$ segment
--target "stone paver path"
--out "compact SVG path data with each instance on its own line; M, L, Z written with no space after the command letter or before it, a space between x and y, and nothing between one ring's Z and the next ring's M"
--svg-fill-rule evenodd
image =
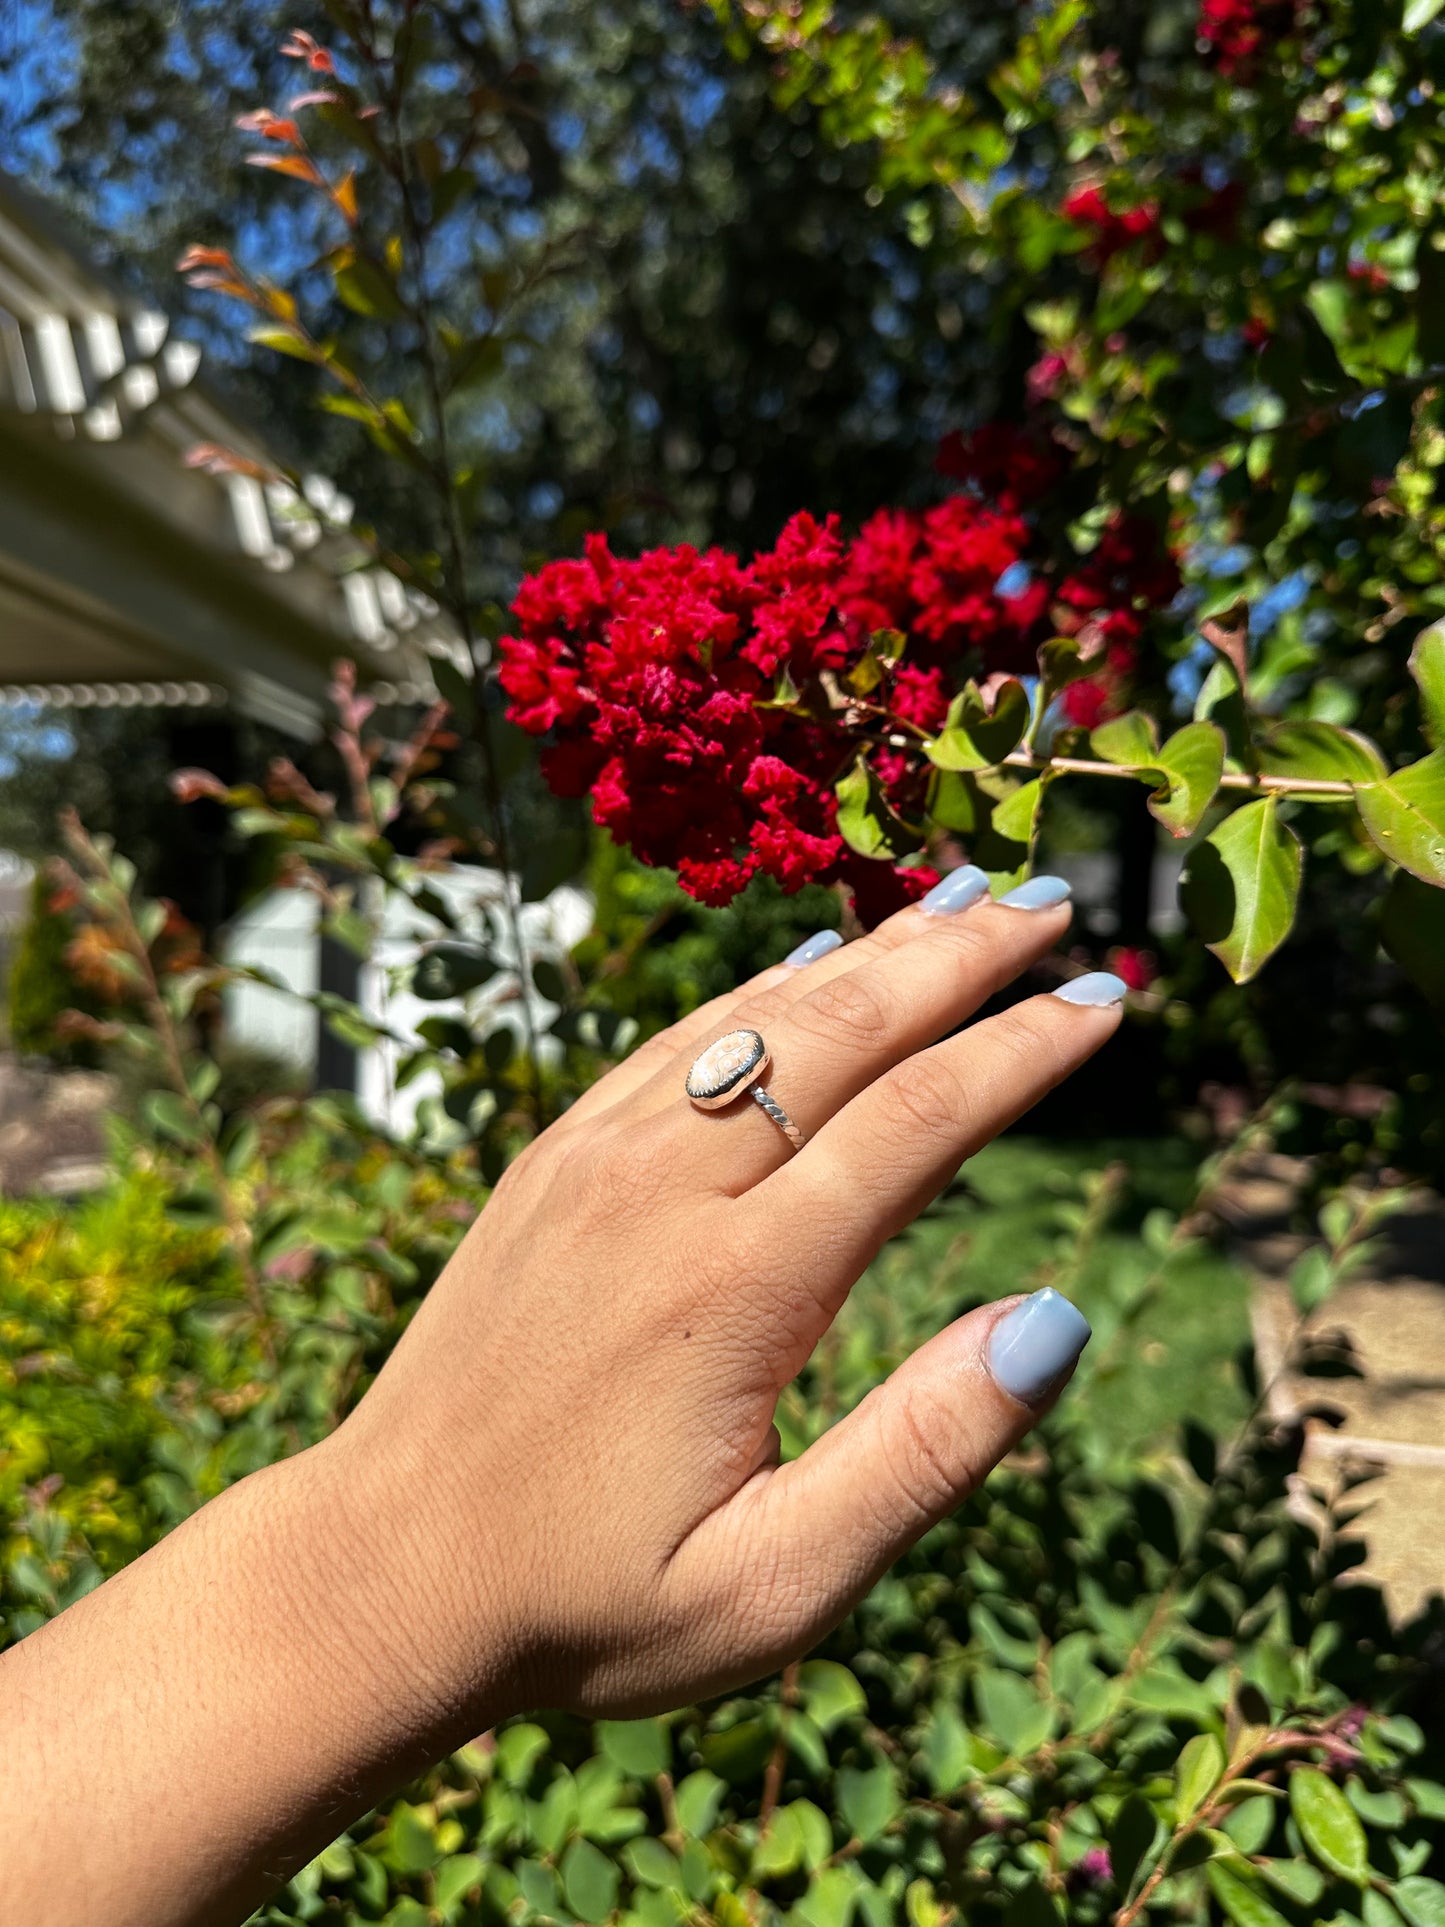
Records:
M37 1193L68 1195L94 1188L103 1179L105 1166L104 1114L114 1095L110 1078L94 1072L60 1071L0 1053L0 1195L13 1197Z
M1255 1273L1254 1328L1262 1384L1271 1384L1270 1407L1283 1421L1304 1416L1307 1443L1302 1467L1310 1482L1327 1491L1337 1486L1342 1469L1378 1466L1380 1474L1358 1493L1366 1508L1355 1528L1369 1549L1362 1575L1380 1583L1396 1623L1410 1619L1433 1594L1445 1594L1445 1199L1427 1198L1385 1223L1378 1255L1366 1274L1341 1287L1307 1322L1310 1336L1352 1358L1361 1376L1316 1377L1281 1369L1300 1322L1285 1279L1289 1269L1309 1241L1290 1230L1290 1215L1301 1169L1284 1158L1268 1158L1232 1188L1223 1208L1239 1255Z

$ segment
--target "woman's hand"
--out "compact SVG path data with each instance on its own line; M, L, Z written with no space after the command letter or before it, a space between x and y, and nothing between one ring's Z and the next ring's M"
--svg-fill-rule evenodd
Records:
M1115 1029L1122 986L1108 978L1104 1009L1042 995L937 1043L1060 938L1069 912L1056 898L1031 910L976 900L950 914L909 907L870 936L799 966L779 965L650 1042L598 1084L512 1166L358 1411L328 1448L369 1492L398 1558L396 1606L418 1684L481 1709L499 1685L509 1708L550 1705L613 1713L663 1709L766 1673L813 1644L927 1526L955 1508L1051 1398L1089 1333L1081 1316L1054 1294L1018 1309L989 1307L943 1332L796 1463L780 1467L773 1412L867 1264L979 1148L1088 1056ZM720 1111L699 1111L683 1092L688 1066L707 1042L738 1026L760 1032L772 1055L765 1086L809 1140L800 1152L745 1094ZM979 871L947 878L954 904L985 888ZM1035 878L1028 897L1054 894Z
M1116 1027L1122 983L1096 975L956 1030L985 1000L1055 945L1069 923L1064 888L1036 878L1008 903L988 903L981 872L961 871L867 938L777 966L653 1040L596 1086L512 1166L353 1417L325 1444L240 1486L16 1653L36 1694L84 1699L90 1670L148 1656L172 1675L149 1734L125 1720L125 1696L100 1697L123 1787L75 1840L122 1836L127 1902L102 1917L156 1923L233 1918L399 1779L512 1711L550 1705L623 1715L667 1707L757 1677L810 1647L926 1527L956 1507L1056 1395L1089 1334L1084 1319L1054 1292L983 1308L944 1330L794 1464L779 1465L773 1410L869 1261L985 1143L1097 1049ZM683 1091L689 1065L707 1043L738 1026L760 1032L772 1057L765 1088L808 1140L800 1151L748 1095L705 1113ZM133 1807L165 1786L167 1847L147 1847ZM54 1885L24 1913L27 1926L103 1916L54 1904ZM176 1864L186 1838L200 1842L194 1865Z

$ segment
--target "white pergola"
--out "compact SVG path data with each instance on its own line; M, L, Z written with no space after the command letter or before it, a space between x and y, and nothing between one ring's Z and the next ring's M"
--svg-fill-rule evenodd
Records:
M184 708L224 704L306 739L322 728L330 664L345 655L382 700L425 701L434 695L428 664L439 653L464 664L460 640L437 606L379 567L359 567L366 553L348 530L352 506L325 478L308 476L301 488L186 466L188 452L211 442L272 467L254 436L207 394L199 378L201 350L172 334L167 315L122 293L88 261L51 212L20 186L0 176L0 706L61 708L145 704Z

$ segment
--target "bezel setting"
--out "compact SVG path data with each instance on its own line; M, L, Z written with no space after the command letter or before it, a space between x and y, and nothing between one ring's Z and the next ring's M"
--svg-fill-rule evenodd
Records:
M722 1108L761 1076L769 1066L769 1053L761 1035L752 1029L739 1028L723 1034L698 1055L688 1072L685 1087L687 1095L697 1107L707 1110Z

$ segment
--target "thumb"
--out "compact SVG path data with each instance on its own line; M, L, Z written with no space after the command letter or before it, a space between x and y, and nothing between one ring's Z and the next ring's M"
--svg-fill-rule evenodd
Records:
M762 1477L734 1500L752 1516L733 1523L733 1545L767 1596L746 1600L743 1623L767 1630L773 1662L805 1649L837 1622L922 1533L958 1507L1056 1399L1092 1333L1088 1322L1072 1303L1050 1287L1020 1299L978 1309L928 1341L857 1407L798 1458Z

